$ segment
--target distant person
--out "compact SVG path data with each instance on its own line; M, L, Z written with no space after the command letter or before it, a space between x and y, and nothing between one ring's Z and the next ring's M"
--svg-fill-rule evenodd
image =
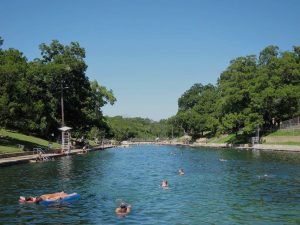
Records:
M87 145L83 145L85 146L82 148L82 153L87 153Z
M181 176L185 174L183 169L181 167L178 172L179 175Z
M52 148L52 143L50 141L48 144L48 150L51 150Z
M117 209L116 207L115 213L119 216L124 216L129 213L130 213L131 209L131 206L125 203L121 203L119 207Z
M166 188L168 188L169 185L167 180L163 180L161 183L161 187Z
M44 157L43 159L43 153L40 151L37 156L36 159L37 163L39 161L43 161Z

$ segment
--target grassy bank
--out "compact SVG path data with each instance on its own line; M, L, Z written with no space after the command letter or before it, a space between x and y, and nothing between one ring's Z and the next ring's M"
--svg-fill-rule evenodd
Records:
M277 130L277 131L270 133L267 134L262 136L262 142L263 144L284 145L300 145L300 130ZM248 143L250 141L250 137L246 137L241 135L229 134L225 135L222 135L218 137L213 137L208 140L208 143L214 143L219 144L223 143L244 144Z
M46 140L39 138L22 134L16 132L3 129L0 129L0 153L10 153L27 151L31 151L34 147L38 147L47 148L49 142ZM53 148L59 148L59 146L57 143L53 143Z
M262 143L265 144L285 145L300 145L300 130L294 130L290 129L292 130L279 130L264 136L262 139Z
M219 144L224 143L231 143L235 138L235 134L229 134L227 135L222 135L219 137L214 137L209 139L208 142L209 143L215 143Z
M274 132L267 135L268 136L300 136L300 130L278 130Z

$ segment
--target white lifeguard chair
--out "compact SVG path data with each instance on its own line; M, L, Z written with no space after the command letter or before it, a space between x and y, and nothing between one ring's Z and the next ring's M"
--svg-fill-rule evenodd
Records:
M73 128L65 126L58 129L62 131L61 142L61 152L64 153L70 153L71 147L71 135L70 130Z

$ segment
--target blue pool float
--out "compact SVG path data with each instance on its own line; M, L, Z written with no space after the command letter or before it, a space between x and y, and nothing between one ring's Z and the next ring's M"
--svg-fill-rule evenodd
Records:
M72 193L65 197L60 199L54 200L44 200L40 202L39 203L39 204L47 206L47 205L54 204L66 203L71 202L75 200L81 199L80 198L80 194L76 193Z

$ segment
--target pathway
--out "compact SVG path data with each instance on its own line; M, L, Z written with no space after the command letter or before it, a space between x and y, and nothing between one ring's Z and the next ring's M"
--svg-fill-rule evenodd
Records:
M20 156L5 158L0 158L0 167L24 163L28 163L32 160L36 160L37 156L37 154L33 154L35 155L30 155ZM52 158L61 157L69 155L74 155L79 153L82 152L82 149L73 149L69 154L65 154L49 153L43 154L43 157L48 158ZM109 148L116 147L113 145L106 145L102 146L98 146L87 150L89 151L87 152L94 151L103 150Z

